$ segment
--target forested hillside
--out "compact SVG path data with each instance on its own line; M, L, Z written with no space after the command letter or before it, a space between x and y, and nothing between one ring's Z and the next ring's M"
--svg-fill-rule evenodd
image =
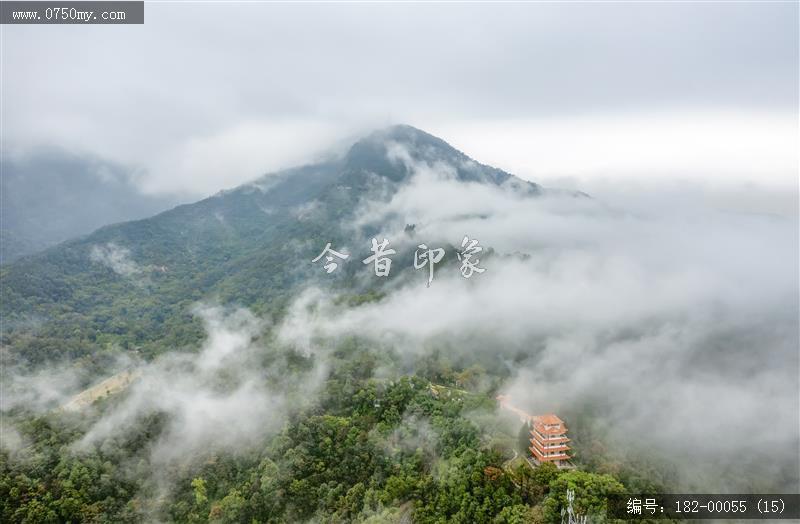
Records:
M614 462L602 462L590 471L560 471L551 465L534 468L513 456L525 450L518 448L517 425L497 414L494 400L484 394L434 394L430 381L472 390L486 375L477 365L459 372L443 357L426 359L414 376L396 375L394 379L375 379L378 367L398 364L392 356L376 353L353 341L336 348L334 365L319 392L319 400L291 417L283 428L250 451L220 450L170 463L153 478L149 469L154 443L170 423L157 413L143 418L123 434L76 453L71 447L96 420L75 414L26 418L19 426L19 437L26 444L3 462L0 513L7 522L137 522L142 520L184 522L404 522L558 522L567 487L578 489L578 511L604 515L604 497L607 493L657 489L657 485L636 475L635 470ZM265 350L264 358L285 359L297 378L312 365L306 358ZM98 410L113 410L117 401L110 397ZM578 450L589 450L591 442L579 443Z
M103 225L146 217L170 208L181 201L177 196L160 196L143 194L136 186L134 171L87 155L71 154L58 149L37 147L23 153L4 155L0 185L0 208L2 212L2 228L0 232L0 263L7 263L25 255L29 255L68 239L88 234Z
M607 494L712 489L788 490L795 481L791 439L776 439L773 446L744 455L730 431L729 405L721 403L711 412L694 398L726 398L739 403L740 385L763 392L765 383L791 386L777 357L788 354L793 309L784 307L784 287L765 284L758 316L727 283L739 278L741 268L708 278L709 254L699 249L665 270L661 253L690 242L663 224L609 207L582 193L547 189L473 160L436 137L407 126L395 126L360 139L342 157L274 174L146 219L112 225L1 267L3 390L0 462L0 520L7 522L437 522L560 523L568 489L576 490L576 510L602 522ZM527 462L528 428L512 414L498 408L497 395L510 392L527 409L559 413L570 429L574 470ZM386 276L367 257L382 238L394 250ZM347 255L328 273L319 256L327 244ZM772 237L774 224L747 223L755 244ZM756 374L745 356L755 344L763 348L765 367ZM442 249L434 267L418 265L420 251ZM482 249L464 258L469 239ZM465 259L484 271L466 274ZM770 415L784 406L779 403L763 408Z
M458 181L507 186L514 191L534 195L542 190L537 186L475 162L437 138L414 129L400 126L358 141L343 159L267 176L248 185L220 193L195 204L184 205L148 219L104 227L89 236L66 243L2 269L4 326L3 337L14 355L31 362L92 355L113 344L152 356L168 348L197 342L201 333L188 314L192 303L205 298L244 305L262 313L278 313L294 289L316 275L308 263L329 242L352 242L350 221L359 204L370 199L387 199L410 174L404 164L388 159L383 141L406 145L419 160L453 163ZM28 337L30 322L36 324L36 337Z

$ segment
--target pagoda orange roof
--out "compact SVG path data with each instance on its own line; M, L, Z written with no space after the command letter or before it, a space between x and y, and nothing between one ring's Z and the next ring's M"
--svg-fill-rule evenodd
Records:
M534 417L538 421L546 425L560 425L564 423L559 417L554 414L550 413L551 414L547 414Z

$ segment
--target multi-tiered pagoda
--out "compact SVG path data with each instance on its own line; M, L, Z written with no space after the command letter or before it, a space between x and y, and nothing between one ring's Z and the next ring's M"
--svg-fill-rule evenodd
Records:
M530 449L534 459L539 463L552 462L558 467L569 467L569 452L570 448L567 443L571 440L566 436L568 430L563 421L554 414L538 415L531 416Z

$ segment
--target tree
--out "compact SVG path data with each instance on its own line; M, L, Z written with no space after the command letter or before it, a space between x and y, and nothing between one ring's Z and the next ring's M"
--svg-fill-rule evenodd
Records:
M216 523L234 523L242 521L242 514L247 503L238 490L233 489L218 503L213 506L209 514L209 521Z
M577 470L573 470L560 475L550 482L550 494L543 503L546 522L559 523L561 518L561 509L567 507L567 489L575 490L574 508L577 513L586 515L594 522L605 521L607 497L613 493L625 493L625 487L615 478L610 475L601 475Z
M205 505L208 501L207 494L206 482L203 478L197 477L199 478L194 478L191 482L192 487L196 506L201 507Z

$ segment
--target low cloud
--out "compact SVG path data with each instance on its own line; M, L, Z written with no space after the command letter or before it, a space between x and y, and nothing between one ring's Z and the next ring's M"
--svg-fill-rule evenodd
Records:
M427 418L415 415L406 414L396 428L381 441L384 451L388 456L392 457L399 453L411 454L419 452L431 463L436 457L439 436Z
M152 23L108 38L103 31L78 32L56 27L32 39L29 27L5 27L9 44L4 49L4 94L15 103L4 105L5 145L47 143L89 152L142 170L147 191L215 192L272 169L291 164L308 151L351 128L407 122L434 132L481 160L534 180L544 175L666 174L785 179L796 176L796 160L786 159L797 147L797 5L750 3L721 8L712 4L585 5L579 10L568 4L434 5L415 10L401 4L365 8L359 5L333 5L313 10L291 5L244 2L233 5L211 4L189 10L169 3L151 6ZM208 27L232 15L237 23L214 28L220 38L208 39ZM467 28L455 35L451 27Z
M262 175L310 162L338 151L337 139L343 135L353 132L354 126L347 127L320 120L307 120L297 119L280 121L248 120L217 130L211 134L187 136L172 149L164 150L160 156L152 159L141 180L141 186L144 192L153 194L187 192L193 195L207 195L251 181Z
M638 181L645 172L649 180L660 179L711 184L717 189L736 183L763 183L786 190L796 186L798 155L794 146L799 138L795 115L791 112L718 107L675 107L664 110L635 110L561 115L542 118L523 118L432 123L427 130L448 138L456 146L481 160L530 180L569 176L586 180L610 178L616 181Z
M25 438L16 428L16 427L4 420L0 425L0 451L8 453L12 459L17 458L19 454L23 451L26 445L28 444Z
M598 199L553 197L524 198L498 188L454 182L447 167L410 164L416 178L386 202L364 206L356 224L386 224L382 235L413 247L401 232L405 223L417 224L414 242L457 243L465 233L497 252L481 261L488 271L467 280L453 267L441 267L429 289L422 277L391 290L383 300L344 310L322 291L312 288L299 297L279 331L284 339L314 351L316 341L355 334L418 356L439 345L456 356L492 356L506 364L512 378L503 389L520 406L532 412L578 413L592 405L611 432L611 441L659 450L684 465L682 481L691 482L698 469L713 468L713 461L735 461L752 450L752 424L764 424L770 428L760 441L772 454L759 460L778 477L781 467L796 471L800 409L798 405L798 229L795 221L774 216L732 213L708 208L688 190L642 204L633 192L611 204ZM716 480L718 488L730 488L729 480Z
M36 412L40 412L55 407L77 391L81 382L81 375L76 369L64 366L44 368L32 373L26 373L20 370L11 372L7 371L3 373L3 394L0 405L0 411L6 412L22 408Z
M90 261L106 266L119 275L126 277L132 277L138 275L143 270L132 260L130 250L112 243L108 243L104 245L93 245L90 252Z
M199 353L168 353L140 369L141 378L132 384L118 405L104 414L74 447L78 450L94 445L101 445L106 439L123 434L148 414L163 413L168 415L166 426L152 448L151 461L158 465L189 460L210 452L228 450L245 450L281 428L285 417L293 406L301 405L319 383L317 375L304 378L300 387L288 382L288 372L278 364L265 368L259 361L264 349L258 338L265 324L246 309L226 309L219 307L201 306L195 312L203 319L208 335ZM290 401L290 391L296 395Z

